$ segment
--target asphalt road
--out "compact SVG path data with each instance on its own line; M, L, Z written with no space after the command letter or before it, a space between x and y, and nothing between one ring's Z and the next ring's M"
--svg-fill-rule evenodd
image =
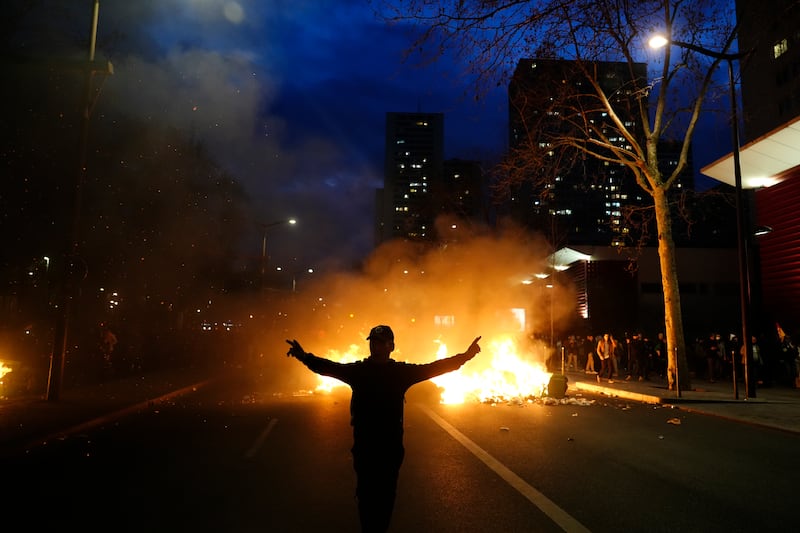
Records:
M425 383L410 394L406 410L406 453L392 528L394 532L544 532L556 531L638 532L793 531L797 514L797 435L664 407L588 396L557 405L534 403L439 405L431 400ZM273 396L248 385L223 381L85 433L49 443L5 462L1 474L5 518L23 531L44 531L54 528L88 531L358 532L350 454L349 395Z

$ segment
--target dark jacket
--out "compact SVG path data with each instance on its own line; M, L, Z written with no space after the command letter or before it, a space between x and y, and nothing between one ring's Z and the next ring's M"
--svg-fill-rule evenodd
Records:
M353 363L340 363L312 355L305 362L306 366L315 373L335 378L349 385L353 391L350 405L351 421L356 437L364 433L374 434L379 433L385 436L402 436L404 404L404 395L411 386L417 383L460 368L469 358L465 353L425 364L415 364L400 362L390 359L385 362L375 362L369 358Z

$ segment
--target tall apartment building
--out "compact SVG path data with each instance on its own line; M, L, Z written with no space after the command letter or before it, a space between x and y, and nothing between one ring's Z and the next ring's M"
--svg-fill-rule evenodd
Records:
M452 159L446 159L444 163L442 187L438 191L438 202L441 212L450 214L462 221L480 224L486 223L488 216L486 202L486 195L483 189L483 170L480 163L472 160Z
M394 238L402 238L415 241L432 239L436 212L435 205L432 201L433 188L443 181L444 142L444 115L440 113L412 113L390 112L386 114L384 189L378 192L378 243Z
M552 167L545 178L546 183L531 184L540 178L534 175L511 191L505 212L523 224L548 236L556 247L572 245L624 246L631 238L632 229L624 217L624 207L643 204L642 191L631 178L630 172L625 166L585 156L576 151L570 157L557 160L557 154L552 154L553 160L540 165ZM581 107L582 116L602 129L612 143L622 146L628 143L623 136L614 133L614 126L604 110L594 102L585 75L574 61L547 59L524 59L519 61L509 86L509 144L512 150L527 143L546 149L553 135L569 135L571 127L562 115ZM593 64L596 76L608 98L618 106L617 113L625 120L628 130L639 130L634 113L627 111L636 97L627 63L599 62ZM637 79L647 79L646 63L635 65Z
M406 113L392 112L386 114L386 137L384 187L376 193L377 217L376 239L378 243L396 238L414 241L431 241L451 238L453 233L441 234L435 226L437 218L443 215L452 215L455 219L466 222L485 222L484 195L482 189L482 169L478 162L456 159L444 160L444 115L440 113Z
M741 63L741 96L743 104L744 134L746 141L753 141L767 134L779 126L800 116L800 8L795 0L770 0L769 15L764 13L764 2L753 0L737 0L737 13L740 29L738 42L740 51L751 53Z

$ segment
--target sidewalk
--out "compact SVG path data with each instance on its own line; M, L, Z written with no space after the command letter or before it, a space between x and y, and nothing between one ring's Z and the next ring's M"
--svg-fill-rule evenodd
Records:
M207 373L198 370L180 369L122 379L75 389L65 389L58 401L47 401L42 397L19 398L8 400L0 399L0 457L98 426L193 391L212 382ZM588 393L652 404L668 405L677 408L800 434L800 390L786 387L758 388L755 397L745 399L743 383L739 385L739 399L734 398L733 383L708 383L697 378L693 381L691 390L682 390L680 395L668 389L666 381L656 378L650 381L619 381L598 383L595 375L578 372L567 372L568 382L567 394Z
M653 404L670 405L676 408L773 428L800 434L800 390L783 386L767 387L757 387L754 397L746 398L744 383L739 383L737 400L732 381L710 383L699 378L692 379L690 390L670 391L666 380L656 377L648 381L633 380L629 381L614 379L611 384L605 379L598 383L595 375L581 372L568 371L568 394L579 391Z

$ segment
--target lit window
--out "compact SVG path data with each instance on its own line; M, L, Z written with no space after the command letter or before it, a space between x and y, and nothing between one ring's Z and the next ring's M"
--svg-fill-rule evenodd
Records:
M788 48L788 43L787 39L783 39L775 43L773 47L774 58L777 58L787 52Z

